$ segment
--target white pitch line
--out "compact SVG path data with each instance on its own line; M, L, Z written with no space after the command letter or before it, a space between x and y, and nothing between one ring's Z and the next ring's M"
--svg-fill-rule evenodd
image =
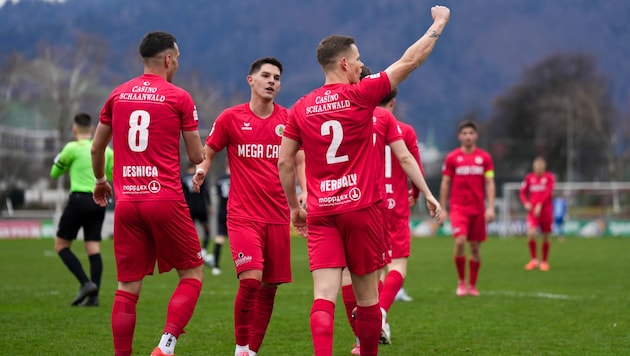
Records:
M533 298L556 299L561 300L580 299L584 299L584 297L573 296L562 294L558 294L542 292L535 292L531 293L510 291L482 291L482 295L500 295L516 297L527 298Z

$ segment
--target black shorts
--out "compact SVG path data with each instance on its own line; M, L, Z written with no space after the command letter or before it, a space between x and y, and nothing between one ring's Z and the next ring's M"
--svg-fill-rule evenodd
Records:
M59 221L57 236L66 240L72 240L76 239L80 228L83 228L84 241L101 241L102 237L101 235L102 227L105 216L106 208L98 206L93 200L92 193L72 192L69 197L68 202Z
M206 210L205 206L200 208L198 207L189 208L191 217L193 221L193 222L197 221L203 224L207 224L209 221L207 208Z
M226 237L228 236L227 225L227 214L223 212L219 212L217 216L217 235Z

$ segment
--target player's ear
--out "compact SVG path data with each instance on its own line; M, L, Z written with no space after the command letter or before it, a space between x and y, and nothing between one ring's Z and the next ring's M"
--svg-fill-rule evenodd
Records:
M340 63L341 67L345 72L348 68L347 58L345 57L341 57L340 59Z
M173 66L173 53L167 53L164 57L165 64L164 62L165 68L169 68Z

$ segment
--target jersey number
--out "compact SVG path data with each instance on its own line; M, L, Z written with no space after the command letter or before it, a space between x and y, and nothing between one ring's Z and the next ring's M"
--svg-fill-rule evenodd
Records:
M133 152L141 152L145 151L148 145L148 133L149 135L148 127L150 123L150 115L147 111L141 110L137 110L132 112L129 119L128 144L130 148Z
M327 151L326 158L328 164L332 164L346 162L349 160L348 155L337 156L337 152L342 142L343 138L343 130L342 126L340 122L335 120L331 120L323 123L321 127L321 135L323 136L332 135L332 139Z
M391 148L388 144L385 147L385 178L391 178L392 176L392 159Z

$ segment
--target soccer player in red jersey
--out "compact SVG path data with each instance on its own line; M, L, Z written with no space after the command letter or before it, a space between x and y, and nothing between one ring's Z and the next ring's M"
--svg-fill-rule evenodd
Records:
M374 162L376 154L373 141L373 111L383 98L425 60L431 52L450 15L450 9L438 5L431 10L434 21L427 33L407 49L401 58L385 70L359 81L362 64L354 39L348 36L332 35L322 40L317 48L317 57L325 75L325 84L298 100L291 109L288 124L283 136L278 165L280 177L291 211L292 222L299 227L308 226L308 241L309 259L314 285L314 300L311 311L310 322L315 355L331 355L335 304L340 287L343 267L348 266L357 302L355 328L361 343L361 354L377 355L382 316L378 302L378 272L386 263L387 248L384 236L382 209L377 205L381 198L377 168ZM403 166L416 185L423 189L430 207L431 215L439 219L441 212L439 204L428 189L414 158L410 153L402 161ZM308 221L295 191L295 157L301 146L304 150L308 196Z
M547 261L550 245L550 241L549 237L552 230L553 214L553 209L552 198L555 182L555 178L553 174L546 171L546 160L542 157L536 157L533 162L533 172L527 174L522 183L519 196L523 205L528 212L527 219L527 238L530 255L530 260L525 266L525 270L531 270L539 267L541 271L549 271L549 266ZM539 263L537 256L537 249L536 236L539 228L542 238L542 261Z
M480 256L481 243L486 240L486 222L492 222L495 216L494 207L495 196L494 169L492 158L489 153L477 147L478 132L476 124L471 121L461 122L458 128L458 136L461 146L447 154L442 169L442 178L440 190L440 201L443 206L450 202L450 221L455 242L454 257L458 278L457 296L463 296L468 295L475 296L479 295L476 285L477 278L481 263ZM467 241L470 247L469 274L469 282L466 286L465 277L466 262L465 247Z
M282 135L288 119L288 111L274 101L281 85L282 64L276 58L266 57L254 61L250 67L247 80L251 88L251 97L249 102L231 107L222 112L216 120L206 141L205 150L206 158L199 166L194 181L197 185L201 184L217 152L226 148L231 175L227 222L232 256L240 282L234 306L235 337L236 341L235 355L254 355L258 352L271 317L278 284L291 282L289 211L278 174L277 162Z
M407 271L407 263L411 247L411 233L409 223L410 207L414 205L419 196L419 189L414 185L409 189L407 175L397 160L392 158L392 145L386 145L382 153L384 160L384 196L386 219L386 235L389 239L391 261L388 265L379 297L379 303L385 316L388 312L398 292L402 287ZM409 125L400 121L395 121L400 132L405 146L415 159L420 169L424 175L417 142L417 137L413 128ZM391 114L394 108L397 89L391 92L374 112L375 117L384 116L383 112ZM389 323L385 323L381 336L381 343L390 343Z
M387 95L375 109L373 113L374 133L374 147L376 151L376 169L383 181L380 183L381 193L384 198L380 205L384 213L385 236L389 252L387 263L391 276L384 270L380 277L379 284L379 302L383 316L380 343L385 344L391 344L390 327L386 317L396 295L402 284L402 273L406 273L406 259L409 255L410 244L409 213L409 205L414 205L420 191L414 185L412 191L408 191L407 175L397 160L411 153L418 163L419 168L423 174L415 132L412 127L397 120L392 114L398 89L394 88L391 93ZM353 292L350 274L345 268L342 275L342 296L346 310L346 315L353 331L355 331L354 318L352 314L356 305L356 299ZM360 354L360 342L358 338L350 354ZM361 79L372 73L365 65L362 69ZM406 222L399 219L406 214ZM404 144L393 143L401 139ZM386 289L382 283L386 281ZM387 280L386 273L391 277Z
M172 355L178 338L192 316L202 287L203 275L203 260L197 235L182 190L180 179L180 131L190 162L197 164L203 161L203 150L198 130L198 115L191 96L184 90L170 83L178 68L179 50L174 36L168 33L157 31L146 34L138 47L144 63L144 74L122 84L113 90L102 109L92 148L93 171L96 181L93 197L97 204L105 206L113 190L104 175L104 152L112 137L114 148L114 170L113 181L116 200L114 215L114 251L116 260L118 285L113 304L111 320L115 355L130 355L136 321L136 308L144 277L153 273L157 261L160 274L176 268L180 281L169 302L163 336L151 355Z
M374 146L377 152L376 167L381 179L380 185L383 198L380 205L384 213L384 220L385 236L389 252L387 263L387 269L381 273L379 284L379 302L383 316L380 340L381 344L391 344L391 338L390 327L386 317L397 293L400 289L406 272L407 259L410 254L410 242L411 234L409 226L409 207L415 205L415 201L419 195L419 189L413 184L411 192L408 188L408 177L397 159L412 154L418 164L418 169L423 173L416 136L412 127L397 120L392 113L397 92L396 87L390 94L385 97L375 109L373 114L374 126ZM352 288L351 279L348 272L345 268L342 280L342 296L346 310L347 317L354 332L355 329L352 313L357 304ZM358 340L350 353L359 355L360 349L360 340Z

